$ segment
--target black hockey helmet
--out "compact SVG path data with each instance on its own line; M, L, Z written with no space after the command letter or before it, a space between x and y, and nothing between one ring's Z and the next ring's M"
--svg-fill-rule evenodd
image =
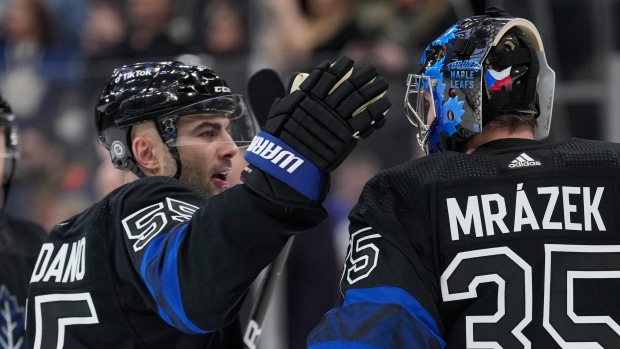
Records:
M112 162L117 169L129 170L141 177L144 175L135 162L133 157L131 143L131 130L134 125L153 121L162 140L168 147L177 164L177 171L174 177L179 178L181 171L181 164L177 147L183 145L177 142L178 117L208 113L215 113L230 120L228 131L238 147L248 146L258 130L258 125L250 110L240 95L232 95L224 80L220 78L208 67L187 65L180 62L149 62L123 66L115 69L102 92L95 111L95 120L100 144L110 151Z
M427 153L449 150L457 150L470 139L482 131L483 127L496 117L503 114L528 114L536 117L535 139L543 139L549 135L555 79L554 71L547 64L541 38L535 26L525 19L512 17L500 8L489 8L484 16L474 16L461 20L428 46L422 57L419 73L408 75L405 109L410 120L418 129L418 141ZM435 117L427 121L430 109Z
M3 201L6 203L12 180L14 176L18 156L17 147L18 139L14 122L14 116L8 103L0 95L0 127L5 137L5 152L0 155L5 158L4 165L4 169L2 175Z

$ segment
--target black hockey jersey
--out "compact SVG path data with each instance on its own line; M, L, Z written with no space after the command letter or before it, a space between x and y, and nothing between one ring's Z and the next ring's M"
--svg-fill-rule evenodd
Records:
M177 180L164 177L147 177L123 186L84 212L54 227L42 248L30 281L27 330L29 348L233 348L242 348L242 337L237 314L250 284L260 272L278 253L292 233L312 227L326 216L322 208L310 209L291 208L273 203L257 195L243 185L236 186L207 200L195 191Z
M620 304L617 292L620 282L620 144L573 139L551 146L528 140L499 140L488 143L470 155L453 152L434 154L383 172L367 183L358 204L350 214L350 243L341 281L342 300L323 319L308 338L309 348L546 348L620 348Z
M26 348L25 321L25 309L29 279L34 267L41 246L47 234L43 228L33 223L2 214L0 218L0 348L12 348L19 349Z

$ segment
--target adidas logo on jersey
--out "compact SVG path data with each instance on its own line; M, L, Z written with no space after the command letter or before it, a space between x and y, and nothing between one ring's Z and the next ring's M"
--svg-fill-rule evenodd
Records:
M542 162L533 159L525 153L522 153L507 166L510 168L519 168L523 167L540 166Z

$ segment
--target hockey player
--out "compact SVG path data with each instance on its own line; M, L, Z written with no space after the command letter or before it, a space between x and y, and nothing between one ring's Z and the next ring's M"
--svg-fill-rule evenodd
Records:
M329 173L343 161L361 136L368 136L385 122L384 115L390 105L386 98L380 98L388 86L375 69L368 66L351 75L353 62L344 57L333 64L323 63L306 78L296 90L274 104L264 130L257 135L256 122L241 96L232 94L224 81L206 67L184 65L178 62L142 63L117 68L104 88L96 108L96 124L100 142L109 152L116 168L132 171L141 178L119 188L84 212L54 227L42 248L30 281L28 315L28 341L32 348L243 348L238 312L251 282L269 262L275 258L290 236L315 225L327 216L321 205L328 190ZM250 164L243 173L244 184L227 189L232 157L237 155L237 146L249 146L246 157Z
M28 281L34 267L39 250L47 234L43 228L31 222L15 218L5 213L5 207L17 160L17 135L13 124L14 116L8 103L0 96L0 172L2 176L2 183L0 207L0 348L26 348L25 321L25 314L24 309L27 297Z
M553 102L554 74L547 64L539 33L529 20L511 17L500 9L492 8L485 14L460 21L427 47L418 73L409 75L406 105L411 121L419 128L419 141L429 155L382 172L368 182L350 217L350 243L341 281L342 301L326 315L308 338L309 348L546 348L620 348L620 314L616 293L620 276L620 228L617 224L620 210L620 144L574 138L551 146L538 141L548 135Z

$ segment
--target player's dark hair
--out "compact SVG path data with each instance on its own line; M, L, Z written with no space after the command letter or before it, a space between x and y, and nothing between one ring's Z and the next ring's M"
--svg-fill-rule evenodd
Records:
M534 132L537 126L536 116L532 114L527 114L507 113L498 115L490 121L485 127L491 129L508 129L511 133L517 130L522 128L526 128Z

